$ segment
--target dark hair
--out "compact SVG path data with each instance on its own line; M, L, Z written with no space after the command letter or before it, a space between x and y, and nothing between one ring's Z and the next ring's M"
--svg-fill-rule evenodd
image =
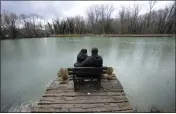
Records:
M91 53L93 54L97 54L98 52L98 50L95 46L93 49L92 47Z
M81 49L82 54L83 53L87 53L87 49Z

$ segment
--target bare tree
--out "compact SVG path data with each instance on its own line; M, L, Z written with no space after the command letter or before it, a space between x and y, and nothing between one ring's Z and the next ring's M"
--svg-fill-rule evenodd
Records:
M149 5L148 3L149 7L148 10L149 10L147 24L147 33L151 32L150 31L150 23L152 12L153 9L156 4L156 1L149 1Z
M141 8L141 6L140 5L136 5L135 3L134 8L134 9L132 13L132 24L131 22L132 29L132 33L135 34L139 31L138 27L139 28L138 22L138 18L139 12Z
M171 5L168 9L168 15L167 15L165 20L166 20L165 28L164 33L175 33L176 25L176 4L175 3Z
M26 15L22 14L21 16L20 14L20 19L21 23L25 30L26 31L22 30L24 31L22 32L25 36L27 32L27 36L30 37L36 36L37 37L43 36L44 33L42 32L44 20L43 17L39 16L41 15L34 14Z
M93 32L92 28L93 30L93 26L95 22L95 15L92 7L88 9L87 14L88 23L89 27L88 25L89 28L88 28L90 32Z
M111 29L111 26L112 22L111 24L112 20L111 17L114 10L114 8L112 4L111 5L107 5L105 6L106 12L105 11L106 21L106 28L105 26L106 30L105 28L106 32L107 33L111 32L112 27Z
M22 31L21 29L21 34L22 34L26 37L32 37L33 35L32 29L31 26L32 26L30 22L28 20L29 17L23 14L21 16L20 14L21 25L22 25L24 29Z
M121 6L121 8L119 12L119 17L120 15L119 19L120 17L120 24L121 22L120 26L121 30L121 34L123 34L124 28L123 29L124 25L124 21L125 11L125 7L123 6Z
M6 11L4 10L1 16L1 23L2 31L4 31L4 36L7 36L11 38L16 38L18 34L17 31L18 33L17 28L17 24L18 16L15 14L11 12Z
M88 17L88 23L91 24L90 27L91 32L94 33L98 33L97 28L98 30L98 24L101 13L100 15L100 9L99 11L100 7L101 6L95 5L91 6L87 11Z

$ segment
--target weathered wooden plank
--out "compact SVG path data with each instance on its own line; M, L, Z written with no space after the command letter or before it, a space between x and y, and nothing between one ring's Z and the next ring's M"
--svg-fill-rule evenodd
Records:
M57 112L69 112L69 110L63 107L61 108L53 108L49 107L47 108L36 108L31 111L32 113L36 112L40 113L41 112L48 113L46 112L50 113L48 112L54 112L52 113Z
M68 83L69 84L59 84L61 83L57 80L54 80L53 83L51 83L50 87L57 85L59 85L59 87L71 87L69 86L73 87L73 85Z
M74 88L75 87L71 84L60 84L53 82L50 86L50 87L46 89L46 91L54 89L63 90L73 90Z
M41 101L37 104L80 104L83 103L81 104L95 103L93 104L98 103L115 103L128 102L128 99L126 98L122 98L120 99L95 99L91 100L93 99L78 100L67 100L53 99L49 99L39 100Z
M124 107L123 109L119 109L116 107L100 107L88 108L74 107L67 108L65 107L40 107L32 111L35 112L133 112L132 108L131 110L130 107Z
M57 113L66 112L71 112L84 113L88 113L99 112L103 112L101 113L106 112L122 112L131 113L135 111L131 110L124 110L126 109L122 110L112 110L111 108L107 109L109 108L99 108L87 109L77 108L69 109L65 109L61 108L63 109L59 108L38 108L34 110L33 109L32 113L37 112L42 113L40 112L47 113L55 113L53 112Z
M48 107L55 108L63 108L61 107L68 108L83 108L84 109L89 108L104 107L119 107L117 108L122 109L124 107L130 107L129 103L127 102L123 102L125 103L103 103L99 104L101 103L97 104L51 104L39 105L36 107L41 108L50 108Z
M101 88L104 89L123 89L123 88L120 83L112 83L114 84L110 83L103 83L102 85L101 83Z
M134 110L116 110L113 112L125 113L134 113Z
M92 97L54 97L56 98L50 97L44 97L39 100L42 101L56 102L55 101L57 102L58 101L65 102L70 102L68 101L72 102L73 101L79 103L80 101L83 102L81 101L87 102L85 101L91 102L99 102L100 101L105 102L103 101L102 100L102 99L106 101L110 102L114 100L115 101L121 100L125 100L127 98L123 96L116 97L110 96L112 97L102 96L92 96L94 97L90 96ZM90 100L91 98L91 101Z
M101 83L112 83L110 84L117 83L121 83L116 79L117 80L113 80L101 79Z
M66 86L61 86L58 84L52 84L47 90L47 91L52 89L55 90L53 89L64 90L73 90L74 89L73 85L70 84ZM120 83L112 83L114 84L110 83L103 83L102 85L101 83L101 88L104 89L114 89L112 88L117 89L123 89L123 88ZM95 83L93 84L85 84L80 87L83 88L87 86L88 87L96 88Z
M49 88L47 89L46 89L45 93L47 93L52 92L50 93L54 92L55 94L55 92L60 93L69 92L73 92L75 91L71 89L65 90L63 90L55 88Z
M69 101L78 100L84 100L84 101L92 99L90 100L97 100L97 101L102 99L117 100L121 100L126 98L126 96L85 96L87 97L83 96L76 96L70 97L66 96L63 96L59 97L43 97L39 100L42 101L53 101L62 100L60 101L65 100L65 102Z
M67 92L74 92L74 90L66 90L52 89L46 89L48 90L44 93L47 94L59 94L63 95ZM84 93L85 92L89 93L88 92L90 93L95 92L99 93L97 92L120 92L118 93L123 92L125 91L122 89L103 89L105 90L100 89L100 91L92 90L86 91L85 89ZM81 91L80 92L81 94ZM78 93L79 93L79 92L78 91ZM82 91L82 92L83 92L83 91Z
M94 112L114 112L117 111L115 112L120 111L118 112L122 111L126 111L131 110L129 108L131 107L124 107L123 109L119 109L116 107L97 107L95 108L89 108L85 109L81 108L73 108L69 109L69 112L78 112L76 113L83 112L91 112L89 113Z
M59 112L63 111L63 109L67 111L68 110L70 112L108 112L121 111L125 111L132 110L132 109L128 103L106 103L102 104L56 104L42 105L38 105L38 107L37 107L39 112L43 112L44 110L46 113L46 109L48 111L52 111L52 113L54 109L55 112Z
M74 96L86 96L84 97L91 96L123 96L127 95L123 92L118 92L120 93L116 92L93 92L89 94L86 92L79 93L75 92L65 92L61 94L44 94L43 97L54 97L67 96L71 96L69 97Z

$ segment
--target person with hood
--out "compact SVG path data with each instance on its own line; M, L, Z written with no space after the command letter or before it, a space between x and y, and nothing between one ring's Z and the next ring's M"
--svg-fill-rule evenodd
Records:
M87 49L81 49L81 50L77 56L77 62L73 65L76 66L77 66L77 65L82 63L88 56L87 53Z
M92 48L91 53L93 54L91 56L86 58L82 63L74 65L76 66L74 67L102 67L103 65L103 61L102 57L98 55L98 49L96 48Z

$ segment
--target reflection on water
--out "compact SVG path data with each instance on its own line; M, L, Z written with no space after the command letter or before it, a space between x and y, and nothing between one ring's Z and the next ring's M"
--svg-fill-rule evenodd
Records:
M62 67L72 67L81 48L88 48L88 53L90 56L90 51L93 46L99 48L99 54L103 57L104 61L104 66L112 66L118 78L121 82L129 100L133 107L138 109L140 111L148 111L150 107L155 106L164 110L169 111L175 111L175 38L106 38L91 38L85 37L83 38L54 38L32 39L8 40L1 41L1 107L2 111L11 110L19 106L20 107L25 103L31 101L36 101L40 99L46 88L46 87L56 76L58 69Z

